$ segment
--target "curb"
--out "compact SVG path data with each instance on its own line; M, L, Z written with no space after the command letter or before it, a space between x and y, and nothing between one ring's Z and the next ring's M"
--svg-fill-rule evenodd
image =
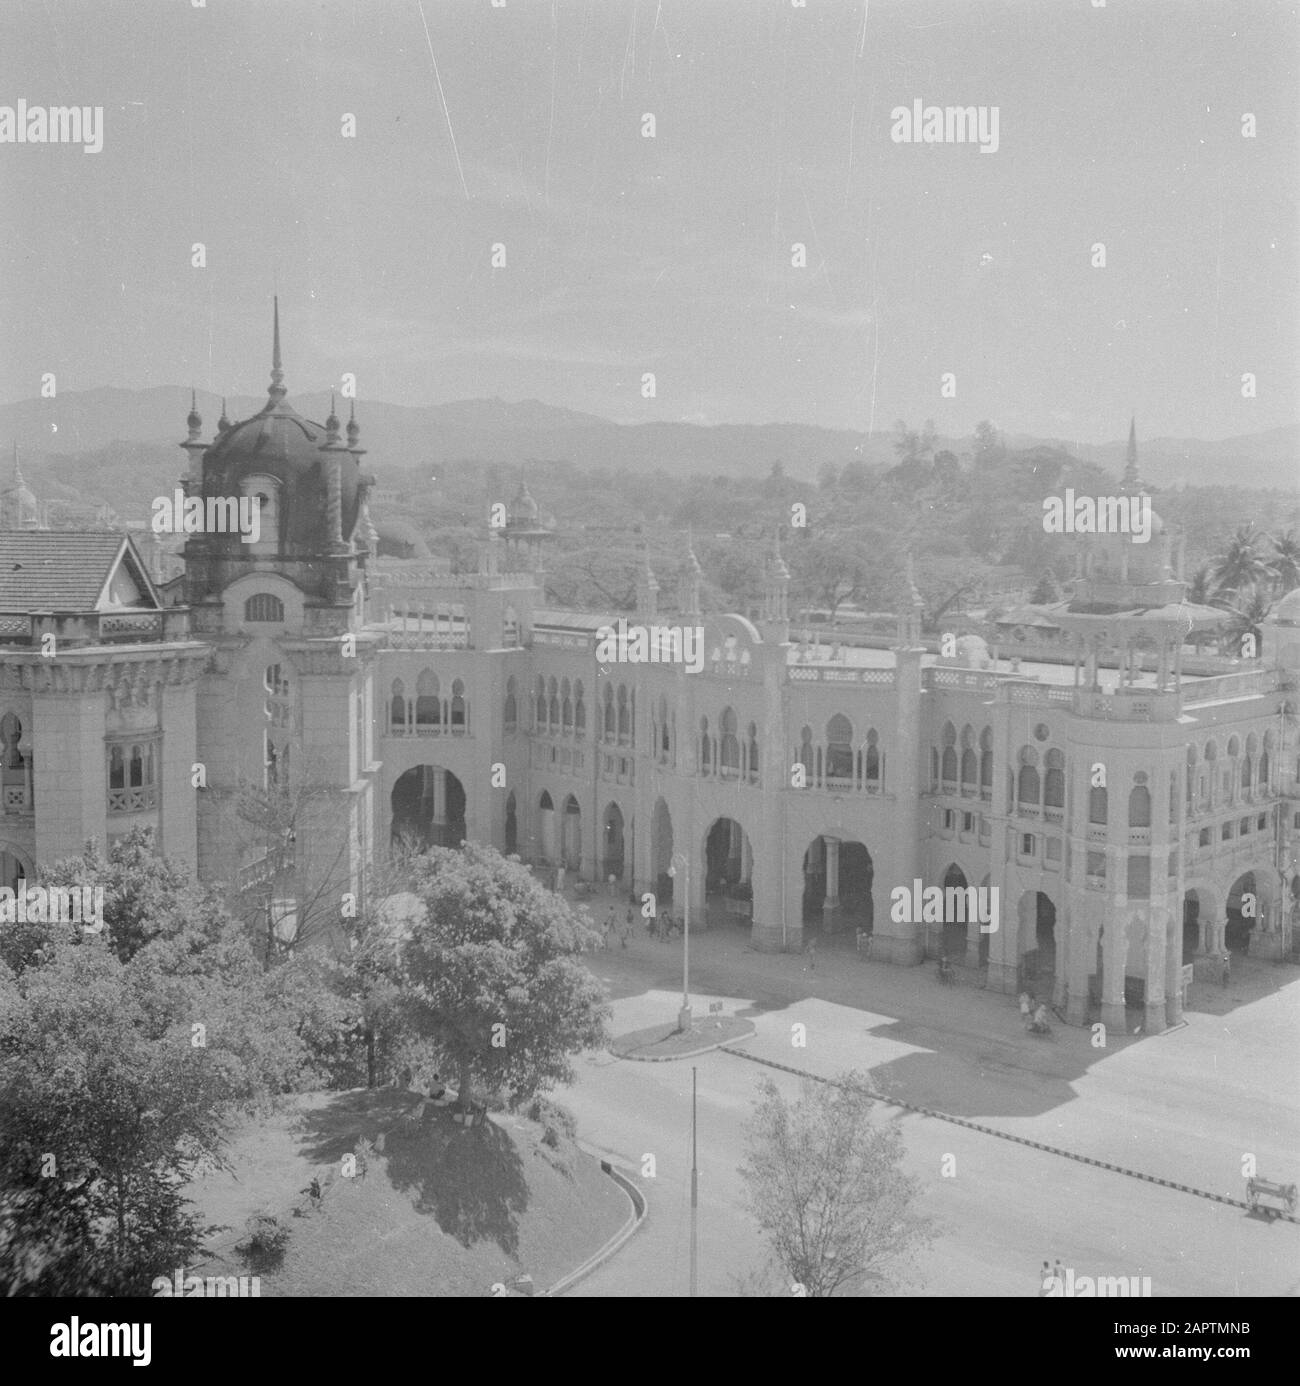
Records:
M710 1043L690 1051L672 1055L657 1056L651 1055L642 1055L632 1052L625 1054L616 1054L611 1046L608 1051L617 1059L626 1061L667 1063L692 1058L704 1053L725 1048L729 1045L745 1041L756 1035L756 1029L750 1021L750 1033L743 1035L737 1035Z
M538 1297L558 1297L582 1280L615 1254L642 1226L648 1214L648 1206L645 1197L633 1181L614 1167L611 1161L600 1156L596 1150L582 1142L576 1142L583 1152L599 1160L601 1168L628 1196L632 1209L627 1221L596 1253Z
M1215 1193L1083 1155L994 1128L975 1121L903 1101L866 1088L868 1096L882 1104L923 1115L1057 1156L1197 1197L1251 1211L1246 1201ZM736 1057L834 1087L834 1080L772 1060L764 1059L740 1050L727 1050ZM1300 1215L1276 1212L1270 1221L1286 1221L1300 1226Z

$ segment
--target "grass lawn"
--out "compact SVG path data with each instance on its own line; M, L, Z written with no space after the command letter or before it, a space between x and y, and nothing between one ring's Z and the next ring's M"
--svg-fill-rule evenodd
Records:
M485 1126L466 1129L452 1122L450 1108L428 1108L420 1130L399 1131L398 1118L418 1105L419 1094L389 1089L299 1095L285 1110L240 1131L228 1151L234 1174L214 1173L194 1182L187 1191L207 1222L230 1225L210 1243L212 1259L189 1270L204 1275L249 1273L234 1248L251 1213L265 1209L284 1219L292 1235L279 1268L260 1272L262 1295L341 1296L456 1296L489 1294L493 1282L507 1283L526 1271L541 1292L584 1261L621 1227L630 1212L626 1196L562 1133L554 1150L542 1142L543 1127L520 1115L494 1114ZM383 1132L385 1149L371 1155L365 1177L342 1178L340 1162L362 1136L374 1144ZM299 1195L315 1175L326 1189L317 1208Z

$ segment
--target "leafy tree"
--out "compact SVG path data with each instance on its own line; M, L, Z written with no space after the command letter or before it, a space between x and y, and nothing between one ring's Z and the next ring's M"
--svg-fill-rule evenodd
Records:
M52 962L0 977L0 1123L7 1133L0 1154L0 1287L8 1294L143 1294L150 1279L193 1256L203 1233L179 1190L201 1161L220 1163L225 1113L235 1094L230 1056L217 1045L193 1046L189 1024L162 1026L147 990L151 982L120 962L102 942L58 946Z
M1059 602L1062 598L1062 590L1053 571L1049 568L1043 571L1030 597L1031 604L1040 605L1045 605Z
M602 1001L600 985L579 959L582 952L595 947L600 936L559 896L542 888L525 867L486 846L468 844L461 850L435 848L418 862L413 886L426 911L401 949L401 965L416 1027L433 1041L459 1076L460 1103L468 1107L477 1090L500 1092L516 1105L548 1087L572 1080L571 1055L604 1042L609 1011Z
M831 1297L869 1276L879 1279L887 1267L901 1273L909 1256L931 1236L929 1223L911 1209L920 1183L902 1171L903 1141L897 1127L872 1124L872 1103L861 1074L849 1071L828 1084L804 1079L797 1102L787 1100L771 1079L764 1079L747 1131L746 1163L738 1170L746 1185L749 1206L785 1275L812 1297Z

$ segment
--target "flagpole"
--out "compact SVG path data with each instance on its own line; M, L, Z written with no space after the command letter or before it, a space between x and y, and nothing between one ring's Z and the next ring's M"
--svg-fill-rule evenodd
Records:
M697 1249L698 1181L696 1131L696 1104L697 1068L692 1066L692 1150L690 1248L690 1297L697 1297Z

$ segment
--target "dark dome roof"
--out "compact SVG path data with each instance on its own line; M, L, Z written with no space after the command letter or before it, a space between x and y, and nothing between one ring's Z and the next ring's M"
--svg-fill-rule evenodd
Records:
M388 556L400 558L427 558L432 555L425 541L411 524L399 519L373 521L378 538L377 552L379 556Z

